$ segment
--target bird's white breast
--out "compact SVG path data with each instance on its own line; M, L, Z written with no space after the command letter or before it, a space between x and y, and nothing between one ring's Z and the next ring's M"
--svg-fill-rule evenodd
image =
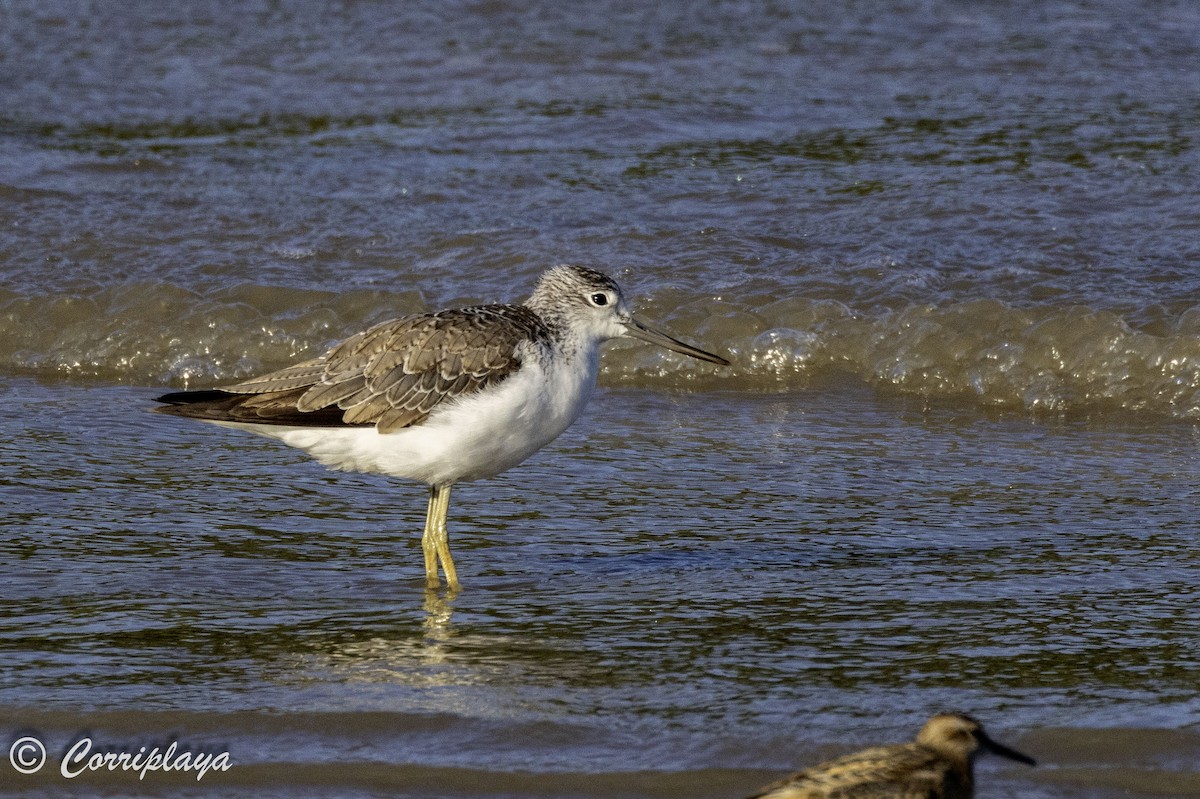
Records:
M234 423L220 423L273 438L303 450L328 467L339 470L376 473L434 484L446 484L490 477L520 463L562 433L579 416L594 388L598 366L598 343L583 342L572 354L550 358L538 357L529 344L520 369L500 383L481 392L451 400L439 407L422 423L393 433L381 434L373 427L295 427Z

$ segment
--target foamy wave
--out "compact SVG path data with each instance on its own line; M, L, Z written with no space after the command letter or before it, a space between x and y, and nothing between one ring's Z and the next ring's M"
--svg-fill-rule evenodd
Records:
M399 295L368 291L334 293L245 285L206 295L170 285L133 284L86 294L34 296L0 295L0 366L19 373L163 385L201 386L234 380L318 354L323 348L369 324L420 309L420 296L414 292Z
M831 371L849 372L867 382L933 398L965 398L984 405L1018 407L1038 411L1062 411L1092 407L1150 411L1191 418L1200 417L1200 335L1195 331L1200 309L1192 309L1175 320L1164 335L1136 329L1114 313L1081 307L1014 308L996 301L984 300L944 306L914 305L899 311L870 315L857 314L838 304L810 304L793 324L788 318L770 319L766 330L741 337L737 363L750 374L793 385Z
M735 365L723 370L631 341L615 344L604 360L604 379L607 383L672 389L776 391L811 387L835 374L853 376L866 383L927 397L1041 411L1116 408L1200 419L1200 307L1156 322L1153 331L1136 327L1112 312L1074 306L1015 307L990 299L941 306L921 305L866 314L835 301L789 298L754 307L691 297L659 298L643 315L703 347L730 356ZM204 295L174 286L141 284L99 290L87 295L0 296L0 367L12 373L108 380L141 384L201 386L236 380L307 357L367 325L425 307L418 293L360 292L341 294L247 285Z

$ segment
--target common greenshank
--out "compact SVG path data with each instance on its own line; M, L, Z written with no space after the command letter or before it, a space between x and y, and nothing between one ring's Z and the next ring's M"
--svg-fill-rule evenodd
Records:
M599 271L565 264L545 271L525 304L493 304L407 316L379 324L351 337L316 358L241 382L212 389L169 393L157 398L161 412L255 432L301 449L331 469L380 474L423 482L431 488L422 542L427 586L439 586L438 561L450 588L460 585L449 548L446 521L451 487L456 483L491 477L522 462L558 436L579 416L595 385L601 343L612 338L634 337L713 364L729 365L725 359L682 342L633 318L619 284Z

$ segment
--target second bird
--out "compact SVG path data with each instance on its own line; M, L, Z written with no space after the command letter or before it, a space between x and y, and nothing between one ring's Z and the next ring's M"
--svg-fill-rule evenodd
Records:
M988 752L1030 765L1035 765L1034 759L992 740L975 719L960 713L945 713L934 716L926 722L912 743L870 748L807 769L766 787L749 799L972 799L974 795L974 761L979 752Z
M445 524L452 484L490 477L519 464L558 436L579 416L596 383L600 345L607 340L628 335L713 364L728 365L725 359L686 344L633 318L619 285L605 274L584 267L564 265L546 271L525 304L494 304L408 316L379 324L342 342L315 359L233 385L163 395L161 412L255 432L301 449L329 468L379 474L425 482L431 489L423 540L427 586L438 586L438 561L451 588L459 587Z

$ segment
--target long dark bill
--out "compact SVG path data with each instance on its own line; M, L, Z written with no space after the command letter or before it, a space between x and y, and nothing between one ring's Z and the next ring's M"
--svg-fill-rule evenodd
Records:
M1008 747L995 741L989 737L984 736L980 736L980 742L983 748L993 754L1012 760L1032 766L1036 766L1036 760L1029 756Z
M729 365L729 361L721 357L684 343L662 332L647 326L635 318L631 318L624 323L629 336L708 362L721 365Z

